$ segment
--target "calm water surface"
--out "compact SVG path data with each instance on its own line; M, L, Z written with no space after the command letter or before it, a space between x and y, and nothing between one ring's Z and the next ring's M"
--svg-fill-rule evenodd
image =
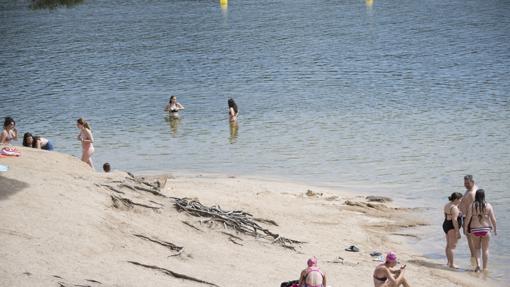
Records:
M29 131L50 138L59 151L79 156L80 150L75 122L79 116L90 120L96 141L95 167L108 160L115 168L136 171L152 170L214 172L282 177L365 192L389 194L401 203L430 208L430 220L434 225L417 246L430 258L443 258L442 206L453 191L463 191L463 175L470 173L487 192L487 198L495 206L500 233L492 242L491 259L492 276L504 282L510 282L508 271L510 243L510 199L505 193L510 185L510 99L510 2L501 0L391 1L230 0L228 7L220 7L219 1L87 1L69 8L31 10L28 1L2 1L0 6L0 117L14 116L21 132ZM162 110L171 95L175 95L186 108L179 121L171 121ZM228 126L226 102L232 96L241 110L237 132ZM466 245L458 247L459 258L466 258Z

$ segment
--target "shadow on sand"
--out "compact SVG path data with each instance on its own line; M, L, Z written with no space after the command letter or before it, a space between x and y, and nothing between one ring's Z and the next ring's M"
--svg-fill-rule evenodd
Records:
M28 187L30 185L25 182L7 178L0 175L0 200L4 200L15 193L24 189Z

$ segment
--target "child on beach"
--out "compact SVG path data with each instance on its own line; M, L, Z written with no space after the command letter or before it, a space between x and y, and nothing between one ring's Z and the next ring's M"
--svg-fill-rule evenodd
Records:
M386 261L375 268L373 275L374 287L397 287L402 286L406 287L410 286L404 276L406 265L402 265L399 270L391 269L397 265L397 257L395 253L390 251L386 256Z
M464 226L465 232L470 234L472 243L473 244L476 262L475 272L480 272L480 257L482 257L483 263L483 271L487 271L488 259L489 251L490 231L493 230L495 235L497 235L496 224L496 218L491 204L485 201L485 191L482 189L478 189L475 194L475 200L468 209L466 218L466 222Z
M18 133L15 127L16 124L14 120L10 117L5 117L4 122L4 128L1 134L0 135L0 144L11 144L12 139L13 140L17 140L18 136Z
M82 147L82 155L81 160L86 163L92 168L94 168L93 165L91 157L94 152L93 142L94 142L93 136L89 125L83 118L79 118L77 121L77 128L80 129L80 133L77 138L81 141Z
M458 239L461 237L460 233L460 229L462 225L462 221L460 216L460 212L458 206L462 198L462 194L458 192L453 192L449 198L448 196L449 201L443 208L444 217L445 217L443 224L443 231L445 232L447 244L446 245L445 252L447 259L447 266L452 268L456 268L453 261L454 253Z
M109 163L107 162L108 163L104 163L103 166L103 170L105 173L109 173L111 171L111 167Z

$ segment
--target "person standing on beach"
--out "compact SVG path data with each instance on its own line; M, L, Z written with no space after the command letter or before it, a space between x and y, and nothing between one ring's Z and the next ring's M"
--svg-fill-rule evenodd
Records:
M12 139L13 140L17 140L18 136L18 133L15 127L16 124L14 120L10 117L5 117L4 122L4 128L1 134L0 135L0 144L11 144Z
M464 185L466 190L459 205L459 209L461 214L463 227L464 227L466 223L465 218L467 214L469 208L473 202L475 198L475 193L478 188L474 180L472 175L465 175L464 178ZM476 260L475 256L474 249L470 234L465 232L466 229L464 228L464 233L466 237L470 251L470 261L472 266L475 267Z
M445 233L447 242L445 250L446 255L447 259L447 266L451 268L457 268L454 264L454 252L458 240L461 236L460 234L460 230L462 223L458 206L462 198L462 194L458 192L453 192L449 198L449 202L445 205L443 211L445 217L442 228Z
M301 272L299 282L299 287L325 287L327 283L326 275L317 267L317 259L315 256L307 260L307 265L308 267Z
M483 271L487 271L488 259L489 251L490 231L493 230L495 235L497 235L496 222L496 218L491 204L485 201L485 191L479 188L476 192L474 201L468 209L466 220L467 222L464 227L466 233L470 233L474 249L476 261L476 265L475 272L480 272L480 257L482 257L483 263Z
M93 143L94 141L90 126L89 125L83 118L79 118L77 121L77 126L80 130L80 133L77 138L81 141L82 147L82 156L81 160L86 163L92 168L94 169L91 157L95 150L94 151Z
M395 253L391 251L387 253L385 263L379 264L375 269L373 275L374 287L397 287L402 286L406 287L410 286L404 276L406 265L402 265L398 271L393 269L397 264L397 257Z
M178 112L180 111L178 110L183 110L184 108L181 104L177 102L176 97L177 96L171 96L168 103L165 108L165 111L169 113L172 118L178 118L179 116Z
M239 113L238 108L235 102L232 98L229 98L228 100L228 104L229 120L231 123L236 122L237 122L237 118Z

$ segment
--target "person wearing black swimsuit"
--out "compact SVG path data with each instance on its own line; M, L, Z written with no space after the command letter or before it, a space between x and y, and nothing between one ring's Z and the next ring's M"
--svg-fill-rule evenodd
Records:
M457 268L454 264L454 252L458 240L461 236L460 233L460 229L462 225L462 222L458 206L462 198L462 194L458 192L453 192L449 198L448 196L449 201L444 207L444 216L445 218L442 226L446 236L447 243L445 248L445 252L447 259L447 266L451 268Z

